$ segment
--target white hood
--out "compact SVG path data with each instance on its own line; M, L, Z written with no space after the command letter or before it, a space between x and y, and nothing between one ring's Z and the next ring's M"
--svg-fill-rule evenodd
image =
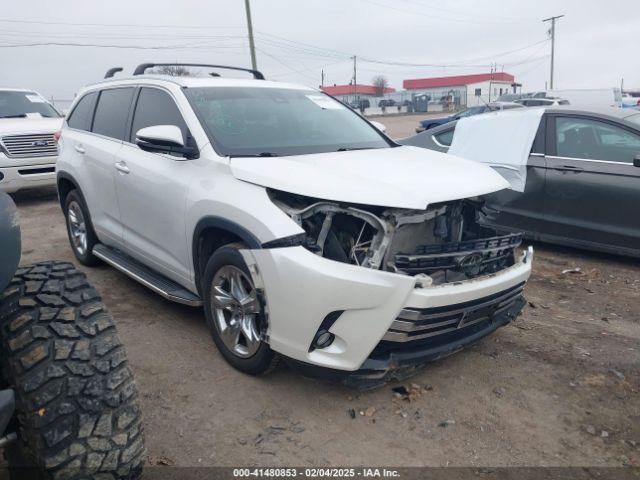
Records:
M31 117L27 118L12 118L4 119L0 118L0 136L26 134L53 133L61 129L64 119L60 118Z
M299 156L277 157L233 157L230 164L233 175L238 179L274 189L321 199L360 204L423 210L430 204L487 194L509 187L509 183L488 166L442 153L409 146L392 148L323 153Z

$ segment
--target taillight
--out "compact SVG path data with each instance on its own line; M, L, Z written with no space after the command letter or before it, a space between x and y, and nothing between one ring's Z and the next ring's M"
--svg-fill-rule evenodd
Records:
M53 134L54 141L57 143L59 142L61 135L61 131L58 131Z
M637 102L637 106L639 106L640 108L640 98Z

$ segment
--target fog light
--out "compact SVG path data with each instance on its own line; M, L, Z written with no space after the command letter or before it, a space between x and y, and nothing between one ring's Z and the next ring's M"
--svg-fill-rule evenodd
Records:
M333 341L335 337L332 333L326 330L319 330L316 334L314 338L313 345L315 348L320 349L328 347Z

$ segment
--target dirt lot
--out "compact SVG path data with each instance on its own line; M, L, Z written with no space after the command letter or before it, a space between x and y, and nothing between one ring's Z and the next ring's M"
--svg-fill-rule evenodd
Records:
M435 363L403 385L416 390L411 402L395 398L391 388L398 384L363 393L301 377L284 367L265 378L252 378L236 372L224 362L211 341L200 310L169 303L110 267L83 269L102 294L126 346L141 394L150 462L187 466L294 465L335 465L500 466L504 465L551 466L640 465L640 261L537 244L533 276L526 290L529 305L519 319L473 347ZM74 260L68 244L62 214L52 191L14 195L22 218L23 263L47 259ZM418 118L399 117L382 119L393 136L410 135ZM579 266L580 273L562 272Z

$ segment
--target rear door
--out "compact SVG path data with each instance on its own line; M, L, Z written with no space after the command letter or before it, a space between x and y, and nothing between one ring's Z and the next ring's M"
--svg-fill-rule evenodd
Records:
M191 263L188 256L188 245L185 228L185 211L187 188L195 167L191 161L179 156L142 151L135 143L135 134L140 129L156 125L175 125L181 129L185 145L189 134L186 123L172 95L166 90L156 87L141 87L138 94L127 139L118 155L119 165L125 167L116 174L117 193L122 215L123 234L126 252L173 280L183 284L189 281Z
M114 246L122 246L122 229L120 215L120 209L117 201L115 187L115 157L122 147L126 124L130 111L135 87L118 87L102 90L99 94L92 123L91 133L85 133L73 148L81 156L84 167L84 178L82 182L82 191L89 208L92 222L97 234L104 243Z
M579 244L595 243L619 248L640 249L640 223L638 219L638 206L640 202L640 168L632 166L634 157L640 153L640 132L621 123L585 115L555 114L550 117L549 134L551 139L546 192L547 199L546 210L554 233L561 237L572 239Z

